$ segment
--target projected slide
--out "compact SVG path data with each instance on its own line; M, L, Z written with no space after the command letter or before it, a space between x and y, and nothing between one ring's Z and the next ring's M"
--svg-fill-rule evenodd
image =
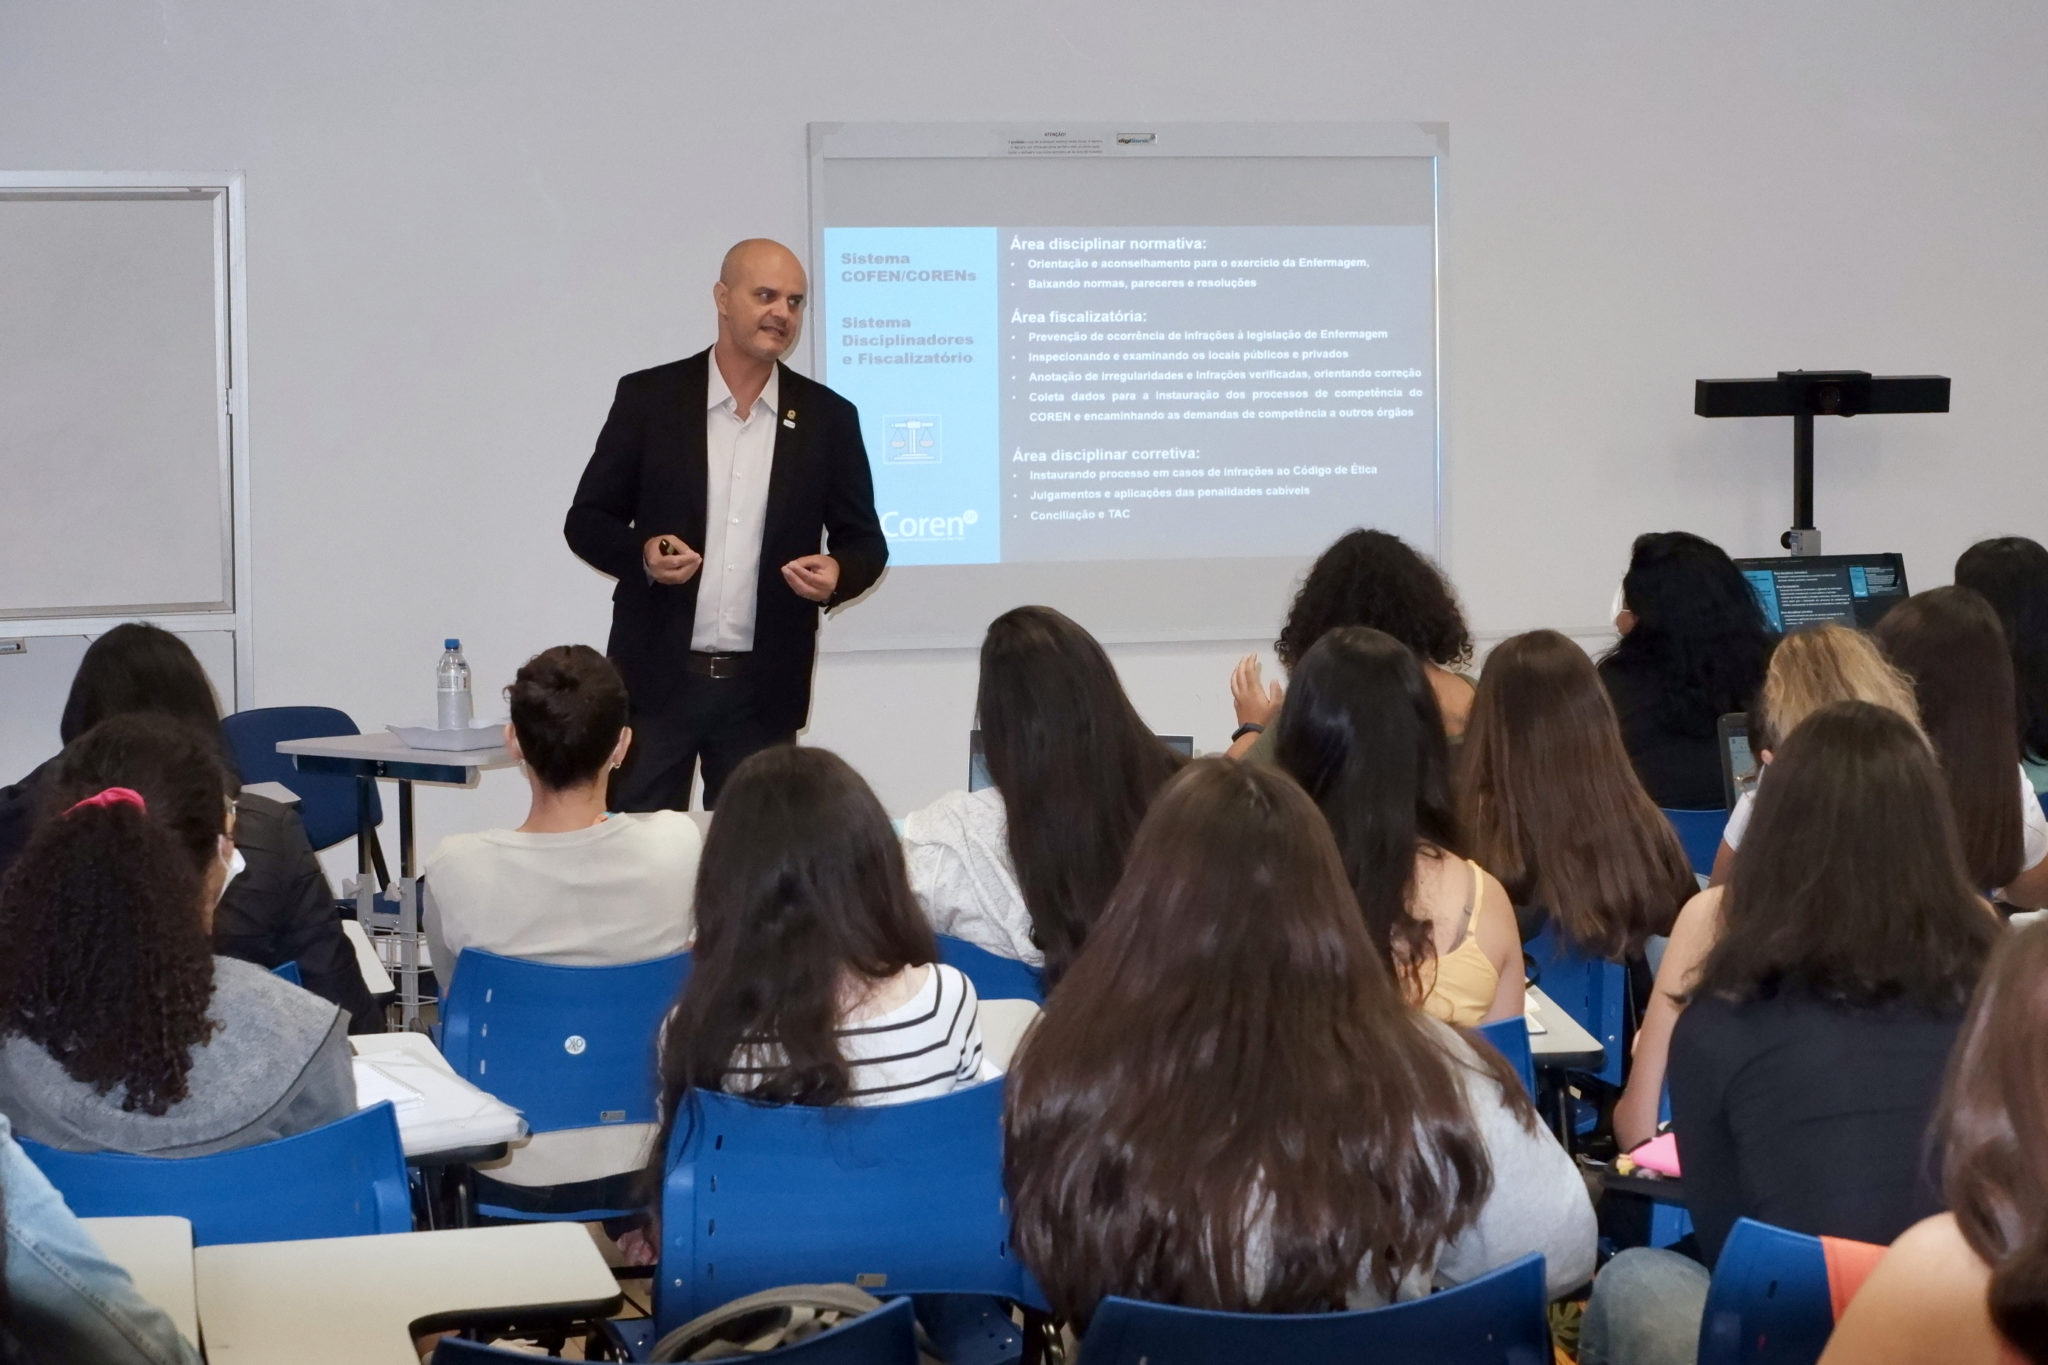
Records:
M899 566L1233 558L1311 553L1355 524L1433 536L1436 483L1435 246L1426 222L1379 226L825 226L813 322L826 383L859 405L892 563Z

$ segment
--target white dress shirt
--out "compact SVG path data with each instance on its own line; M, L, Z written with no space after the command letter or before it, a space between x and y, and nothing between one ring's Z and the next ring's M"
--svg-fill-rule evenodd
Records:
M773 368L764 389L748 412L742 415L714 356L708 357L706 530L691 646L697 652L750 652L754 645L757 591L770 471L773 462L779 399L779 365Z

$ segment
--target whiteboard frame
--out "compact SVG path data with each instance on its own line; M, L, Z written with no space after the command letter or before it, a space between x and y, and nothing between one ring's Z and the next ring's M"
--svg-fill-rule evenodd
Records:
M172 630L231 630L235 640L235 709L251 706L254 697L253 632L247 373L245 180L243 172L52 172L0 171L0 194L18 190L62 192L73 198L168 197L182 190L215 200L216 304L215 311L217 371L225 379L219 453L222 466L223 579L229 596L211 604L136 604L73 612L65 616L19 615L0 606L0 638L101 634L121 620L141 620Z

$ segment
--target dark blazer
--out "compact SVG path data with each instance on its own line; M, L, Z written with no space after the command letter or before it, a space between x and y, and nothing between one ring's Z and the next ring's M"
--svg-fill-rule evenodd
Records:
M701 573L680 586L651 583L645 573L641 549L649 535L674 534L701 553L705 542L707 487L706 406L711 352L707 350L686 359L624 376L563 526L566 541L577 556L616 579L608 652L624 677L637 709L658 709L671 697L690 646ZM840 563L840 583L827 608L856 597L873 585L887 562L887 547L874 507L872 479L854 405L824 386L779 365L780 405L764 525L751 673L756 711L769 730L795 732L807 722L820 605L796 595L780 574L783 563L825 549Z

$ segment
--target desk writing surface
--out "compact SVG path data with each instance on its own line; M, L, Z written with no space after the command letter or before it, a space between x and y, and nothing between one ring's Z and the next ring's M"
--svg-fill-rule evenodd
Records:
M282 783L274 782L260 782L247 784L241 788L243 793L261 796L293 809L298 808L302 803L299 795Z
M1555 1064L1561 1058L1581 1059L1590 1054L1604 1057L1604 1045L1538 988L1532 985L1527 988L1526 995L1530 1010L1545 1029L1542 1033L1531 1032L1530 1039L1532 1057L1540 1064Z
M195 1252L200 1316L206 1325L207 1357L211 1365L418 1365L412 1333L457 1327L521 1312L558 1317L604 1315L616 1310L622 1299L617 1282L587 1232L577 1223L542 1224L204 1247Z
M142 1298L162 1310L190 1343L198 1344L199 1334L191 1223L186 1218L165 1216L84 1218L79 1221L110 1260L128 1272Z

